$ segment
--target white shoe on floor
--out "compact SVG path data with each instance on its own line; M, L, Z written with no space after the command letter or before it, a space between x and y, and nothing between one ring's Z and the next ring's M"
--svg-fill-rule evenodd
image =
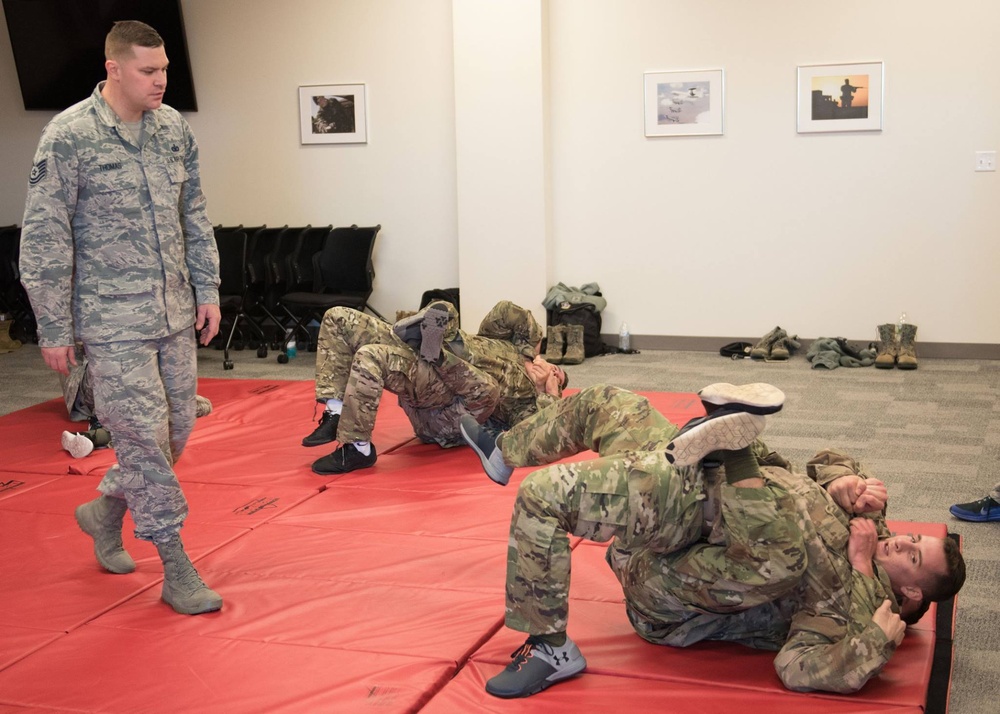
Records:
M94 443L86 437L76 433L64 431L61 438L61 446L75 458L83 458L89 455L94 449Z

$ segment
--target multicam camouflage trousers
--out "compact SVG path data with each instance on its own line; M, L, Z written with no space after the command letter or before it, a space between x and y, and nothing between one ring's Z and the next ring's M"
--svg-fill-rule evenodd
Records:
M316 379L316 399L323 402L332 398L343 400L343 409L337 431L337 439L342 443L370 441L383 389L396 394L418 437L425 442L453 446L463 443L458 426L461 415L470 414L483 422L493 410L499 397L499 388L496 382L480 370L445 351L439 364L433 365L419 358L416 352L397 337L387 323L352 309L336 307L327 311L322 321L318 337Z
M188 505L172 467L184 449L195 423L197 374L195 333L193 327L161 339L85 345L93 390L96 417L114 435L117 464L109 469L97 489L105 496L125 499L134 521L136 538L162 543L178 533L188 513Z
M597 460L548 466L527 476L519 488L511 523L508 556L505 621L508 627L532 634L548 634L566 630L571 561L568 533L600 543L614 539L612 554L621 562L615 573L628 569L626 599L640 601L643 606L731 612L747 609L792 590L804 566L803 546L786 491L772 484L756 490L722 486L722 524L728 539L722 544L700 543L705 523L705 472L699 467L674 468L666 459L663 449L678 430L639 396L613 387L596 386L554 404L506 432L500 444L506 461L512 465L539 465L590 448L601 454Z

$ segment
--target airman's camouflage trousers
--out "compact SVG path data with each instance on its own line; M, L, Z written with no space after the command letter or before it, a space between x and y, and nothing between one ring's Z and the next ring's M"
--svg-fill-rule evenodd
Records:
M370 440L383 389L396 394L418 437L425 442L453 446L463 443L458 426L461 415L471 414L482 422L493 410L500 395L497 383L472 365L445 351L439 364L433 365L418 358L417 353L396 336L389 325L363 313L345 308L333 308L324 315L318 338L316 394L318 402L333 398L343 400L343 409L337 431L337 439L343 443Z
M125 499L133 518L136 538L162 543L178 533L188 513L188 505L173 469L184 449L195 422L197 374L195 333L192 327L162 339L85 345L92 380L96 415L104 426L114 434L117 464L109 469L97 489L106 496Z
M568 533L598 542L614 540L612 565L622 582L631 611L656 611L660 607L689 611L738 612L772 600L794 588L805 564L801 533L795 528L788 495L781 487L771 484L759 490L722 486L722 526L727 537L721 544L700 543L705 524L706 474L700 467L673 468L662 449L678 431L643 398L616 388L601 386L587 389L545 409L505 434L501 444L505 459L514 466L544 463L590 448L603 455L594 461L553 465L530 474L520 485L514 509L508 550L506 623L510 628L534 634L549 634L567 629L570 556Z

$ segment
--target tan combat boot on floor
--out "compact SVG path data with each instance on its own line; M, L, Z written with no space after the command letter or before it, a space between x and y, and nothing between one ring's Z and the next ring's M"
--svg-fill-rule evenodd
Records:
M881 369L890 369L895 366L898 352L898 338L895 324L888 323L877 326L877 335L878 339L877 348L877 353L875 361L875 367Z
M549 327L546 343L546 349L544 355L544 359L551 364L561 364L566 346L566 325L555 325Z
M584 338L584 329L582 325L566 325L566 348L563 357L562 363L568 365L573 365L582 363L585 359Z
M802 346L796 336L790 336L786 334L775 341L770 351L770 359L780 361L788 360L793 353Z
M915 325L904 323L900 329L899 334L899 342L896 365L899 369L908 370L917 369L918 364L915 346L917 328Z
M751 359L760 360L771 359L771 351L775 343L779 340L787 336L786 331L780 327L776 327L757 342L752 349L750 354Z
M75 517L80 528L94 539L94 550L96 558L101 566L110 572L118 574L132 573L136 567L134 560L123 548L122 533L123 521L127 506L125 500L102 495L95 499L76 508Z
M22 345L21 341L10 338L10 330L13 324L13 320L6 314L0 312L0 354L11 352L21 347Z
M178 613L191 615L215 611L222 608L223 601L220 595L205 585L184 550L179 536L174 536L165 542L156 544L157 549L164 566L164 579L161 595L162 599Z

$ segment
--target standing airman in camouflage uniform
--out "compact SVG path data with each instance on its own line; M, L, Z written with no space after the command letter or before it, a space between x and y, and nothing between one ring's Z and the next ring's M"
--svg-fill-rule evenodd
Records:
M197 144L185 119L162 103L168 63L162 39L149 25L128 21L116 23L106 39L107 80L99 84L90 98L57 115L44 129L31 171L22 234L20 269L37 318L42 356L50 367L67 376L75 362L74 341L83 343L92 382L96 416L114 434L117 460L98 487L102 496L76 509L78 525L94 539L97 561L114 574L133 572L136 564L122 547L121 532L125 510L132 512L136 537L154 542L164 564L163 599L178 612L193 614L220 609L223 600L202 582L183 549L179 533L189 508L172 467L183 451L195 420L196 328L204 345L219 331L218 257L201 187Z
M484 319L478 335L470 335L458 329L458 316L453 306L441 300L393 327L356 310L334 307L323 316L318 339L316 401L327 405L316 429L301 442L308 447L339 440L340 448L313 463L313 470L320 474L343 473L375 464L376 454L370 439L383 389L396 394L419 439L448 448L463 443L457 424L461 416L470 415L479 423L491 418L504 428L557 398L566 377L562 371L539 360L533 361L541 333L531 313L507 301L500 302ZM419 356L432 341L437 345L424 359ZM429 330L436 330L435 340L423 340Z
M881 514L886 498L884 483L866 476L857 461L837 452L823 451L809 463L809 479L791 473L786 462L758 441L746 448L748 434L717 427L742 408L773 408L775 400L752 398L719 410L697 425L703 450L740 448L712 454L725 465L724 469L672 465L667 455L683 435L639 397L613 387L588 388L515 426L499 440L498 448L507 467L544 463L590 448L603 457L591 462L555 465L529 475L520 486L512 520L508 564L506 624L531 635L506 670L486 684L495 696L526 696L585 669L586 663L575 644L564 635L568 616L569 554L567 532L596 541L612 540L607 559L623 586L627 613L637 633L652 643L684 646L705 639L729 640L780 651L774 666L788 688L854 692L884 667L903 635L900 608L918 617L921 600L950 598L965 578L958 549L936 538L889 537ZM493 453L466 419L461 426L487 468ZM713 385L702 392L718 396L712 407L741 396L728 385ZM918 558L925 568L899 566Z

